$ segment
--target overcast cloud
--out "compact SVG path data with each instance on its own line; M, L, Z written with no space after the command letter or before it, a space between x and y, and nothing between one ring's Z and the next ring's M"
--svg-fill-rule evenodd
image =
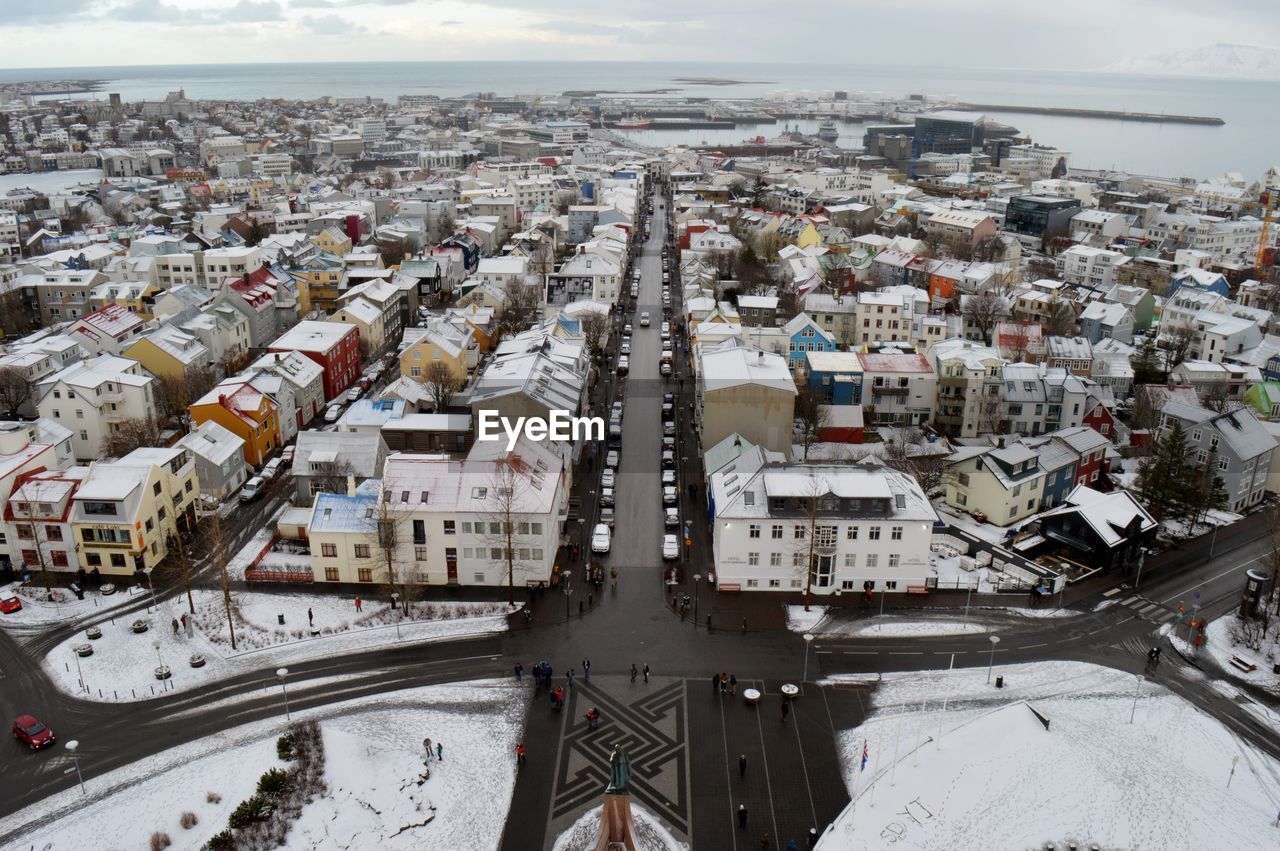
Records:
M256 62L279 55L291 36L307 47L298 60L494 59L803 62L827 64L917 64L938 67L1081 69L1102 67L1118 59L1228 42L1280 46L1278 0L1076 0L1072 3L1008 3L1001 0L827 0L793 5L769 0L479 0L249 0L219 4L197 0L0 0L0 39L6 46L0 65L14 67L201 62Z

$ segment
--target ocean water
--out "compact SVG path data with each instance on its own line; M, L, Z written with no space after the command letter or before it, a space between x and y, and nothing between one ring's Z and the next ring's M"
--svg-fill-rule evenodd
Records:
M383 63L300 63L63 68L0 70L0 81L43 79L93 79L105 81L98 98L117 91L127 100L160 99L170 90L184 89L190 98L240 100L264 98L312 99L327 96L372 96L392 100L401 94L427 93L449 96L478 92L513 94L553 94L572 89L627 91L674 89L674 94L717 99L747 98L782 91L849 91L851 97L896 97L918 94L989 103L1173 113L1218 116L1227 122L1221 127L1137 123L1095 119L992 113L994 118L1030 134L1035 141L1072 151L1073 166L1114 168L1164 176L1209 177L1236 170L1252 180L1280 160L1274 140L1280 135L1280 82L1119 75L1099 72L800 64L628 62L391 62ZM782 127L770 125L733 130L654 131L636 138L649 142L726 143L757 135L772 135ZM714 78L738 81L733 85L711 85L680 78ZM857 144L861 133L852 125L841 144Z

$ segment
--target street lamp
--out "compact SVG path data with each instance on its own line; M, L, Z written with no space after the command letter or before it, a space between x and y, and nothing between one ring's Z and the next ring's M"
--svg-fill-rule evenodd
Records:
M152 599L152 606L158 613L158 605L156 598L153 577L153 569L148 569L146 572L148 583Z
M1147 547L1140 547L1137 570L1133 587L1136 591L1139 586L1141 574L1147 553Z
M399 602L400 596L398 592L392 592L391 597L395 614L395 619L394 619L397 637L397 641L400 641L400 634L399 623L400 617Z
M286 678L289 672L286 667L277 668L276 674L280 681L286 712L286 720L291 720L291 716L289 706L287 694Z
M83 795L87 795L84 785L79 761L78 752L79 744L77 740L70 740L65 743L65 747L72 759L74 764L74 769ZM73 769L68 769L63 773L69 773Z
M994 653L998 644L1001 640L999 636L995 635L991 635L989 638L991 645L991 649L987 679L987 683L989 684L994 660Z
M702 574L695 574L693 578L695 583L695 615L693 621L696 628L698 620L698 612L700 593L699 593Z
M809 647L815 637L812 633L806 633L802 636L805 642L805 656L804 673L802 677L802 682L807 682L807 668L809 653Z
M73 657L77 666L77 673L80 685L87 695L88 689L84 681L79 659L79 654L73 650Z
M155 639L152 643L153 649L155 649L157 653L158 664L163 667L163 662L162 657L160 651L161 643L159 639Z

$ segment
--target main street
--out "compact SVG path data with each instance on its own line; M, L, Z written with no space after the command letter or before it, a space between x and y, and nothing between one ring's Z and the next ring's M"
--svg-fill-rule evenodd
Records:
M651 237L638 258L641 281L637 312L649 311L653 325L643 329L633 320L631 371L624 382L625 414L613 542L605 563L619 571L617 588L593 589L577 575L572 598L550 592L534 600L535 622L495 637L355 652L289 666L290 709L336 711L349 699L427 685L511 676L513 664L548 658L560 675L587 657L593 662L589 684L580 674L567 710L553 716L543 699L531 700L526 736L530 759L517 780L504 849L547 848L557 832L600 799L611 744L625 740L635 760L637 798L701 848L744 848L731 820L737 803L747 803L756 827L770 830L779 847L814 824L820 831L847 801L833 742L834 733L857 725L869 710L878 674L906 670L937 670L988 665L991 646L986 635L820 638L810 649L807 684L786 727L778 720L779 684L800 681L807 662L801 636L781 630L704 629L666 606L661 550L661 396L668 385L658 377L665 214L656 205ZM1245 570L1270 558L1269 518L1257 514L1219 533L1210 558L1208 540L1196 541L1148 561L1137 587L1068 591L1073 616L1037 619L979 609L970 613L1002 638L994 657L997 664L1073 659L1140 673L1146 652L1182 603L1189 614L1199 591L1202 614L1218 617L1237 603ZM0 631L0 706L11 715L37 711L64 739L78 738L89 794L99 793L103 774L172 747L256 721L284 718L275 665L185 692L136 703L96 704L58 691L39 668L50 647L95 621L147 608L142 597L107 615L48 629ZM1280 736L1247 707L1206 684L1206 674L1169 652L1153 678L1214 716L1257 747L1280 758ZM0 813L8 814L74 784L59 753L15 753L0 783ZM235 512L228 526L233 553L267 523L280 498L278 490L262 504ZM724 671L765 692L758 709L706 692L712 674ZM853 674L866 682L861 688L818 687L814 682L832 674ZM603 710L602 728L588 733L580 715L592 705ZM956 610L909 609L914 617L960 617ZM747 754L754 771L740 781L735 777L738 754ZM861 619L872 612L853 608L834 615L837 622ZM629 677L632 664L652 670L648 683ZM214 566L204 559L199 582L210 585ZM681 493L683 520L696 513L687 493ZM1248 700L1274 700L1242 686L1236 688ZM159 592L163 601L177 597L182 590L170 584ZM601 464L582 471L596 489ZM594 604L578 617L577 606L590 592ZM696 446L686 445L683 454L696 460Z

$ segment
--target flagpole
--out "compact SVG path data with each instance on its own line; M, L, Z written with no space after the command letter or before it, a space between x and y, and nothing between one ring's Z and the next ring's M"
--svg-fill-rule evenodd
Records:
M852 800L852 804L850 816L850 825L856 821L856 814L858 798L858 786L862 769L860 768L855 774L853 786ZM860 765L862 764L863 755L866 751L866 740L864 737L864 746L859 755Z
M894 755L891 770L891 786L896 785L896 770L898 759L900 738L901 726L901 713L899 713L895 727Z
M920 747L920 739L922 734L923 724L923 718L927 702L927 688L924 693L920 707L917 714L915 744L912 755L913 759L913 766L917 765L917 757Z
M879 760L880 754L883 749L882 747L878 747L872 773L871 788L870 804L874 809L874 802L877 785L876 781L878 772Z
M939 749L941 741L945 716L949 700L949 693L944 686L944 699L940 715L939 724L939 729L937 745ZM955 654L952 652L947 675L944 681L949 684L950 676L954 668L954 660Z

